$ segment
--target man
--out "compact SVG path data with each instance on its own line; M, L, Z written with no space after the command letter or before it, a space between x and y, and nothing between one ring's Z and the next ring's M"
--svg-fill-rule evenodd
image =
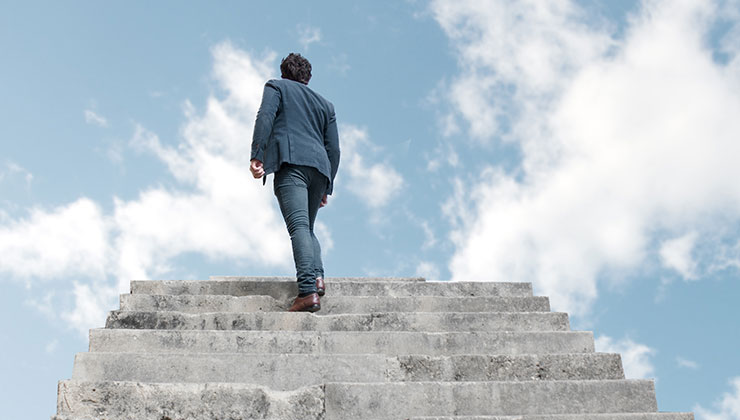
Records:
M327 196L331 195L340 157L338 135L334 108L332 104L307 86L311 76L311 64L299 54L292 53L283 59L280 65L282 80L269 80L265 85L261 105L257 115L253 136L250 169L255 178L265 177L274 172L274 190L291 239L299 293L289 310L314 312L320 309L320 297L325 294L324 273L320 245L314 233L314 223L319 208L327 204Z

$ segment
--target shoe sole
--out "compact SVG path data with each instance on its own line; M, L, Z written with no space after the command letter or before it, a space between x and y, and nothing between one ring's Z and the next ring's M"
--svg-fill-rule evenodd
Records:
M309 307L301 311L303 312L316 312L320 310L320 305L313 305Z
M300 310L289 310L289 312L316 312L320 310L321 309L320 305L312 305L312 306L304 308Z

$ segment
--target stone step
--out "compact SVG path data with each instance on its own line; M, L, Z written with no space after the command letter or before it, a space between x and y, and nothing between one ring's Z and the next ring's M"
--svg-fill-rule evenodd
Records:
M233 383L186 383L96 382L67 380L59 383L57 414L61 416L90 417L111 420L136 419L189 419L196 420L258 418L262 419L383 420L395 420L427 415L505 415L615 413L625 412L640 413L657 411L653 382L645 380L550 381L504 382L416 382L394 383L328 383L322 386L310 386L291 391L276 391L266 387Z
M273 389L288 390L329 382L492 381L585 380L624 379L620 356L616 354L592 353L545 355L470 355L440 356L418 355L392 356L373 354L336 354L332 355L201 353L197 354L167 353L153 354L131 353L80 353L76 355L72 379L82 381L184 382L223 382L248 383L267 386Z
M415 416L444 415L505 415L610 413L633 412L656 412L657 408L653 382L649 380L600 380L596 381L541 381L519 382L413 382L382 384L362 384L326 383L325 388L326 420L363 419L383 420L388 419L405 419Z
M110 311L105 328L139 329L158 329L237 330L315 331L490 331L566 331L570 329L567 313L547 312L509 312L487 313L451 312L437 313L388 313L323 315L308 313L273 312L236 313L215 313L193 314L176 312Z
M274 282L278 281L287 282L296 282L296 277L280 276L209 276L209 281L227 281ZM424 282L427 280L423 277L329 277L327 281L338 282L372 281L375 282L381 281L400 282Z
M345 354L359 354L372 353L392 355L421 354L436 355L477 354L548 354L594 352L593 333L584 331L548 332L352 332L336 331L326 332L304 331L224 331L91 329L89 342L91 352L117 352L162 353L184 352L205 353L234 353Z
M550 312L549 298L545 297L445 297L434 296L398 297L391 298L372 296L326 296L321 299L322 314L392 312ZM133 311L173 311L193 313L216 312L231 312L284 311L292 304L292 299L279 301L270 296L188 295L164 295L124 294L120 296L120 310Z
M542 415L508 416L466 416L444 417L412 417L406 420L694 420L694 413L666 412L655 412L651 413L630 413L582 414ZM81 418L79 417L57 416L53 416L51 420L94 420L90 417Z
M459 282L396 281L372 279L336 281L329 277L326 281L326 296L377 296L400 297L427 296L482 296L521 297L532 296L532 283ZM231 295L235 296L266 295L285 302L297 295L297 284L294 280L286 281L277 281L273 279L259 280L159 280L131 281L131 294L168 295Z
M324 414L324 393L323 386L306 387L292 391L278 391L256 385L227 383L171 384L125 382L96 382L65 380L58 383L57 419L150 420L176 420L253 419L276 420L293 420L322 419Z
M508 416L458 416L436 417L412 417L407 420L694 420L693 413L654 412L652 413L630 413L578 414L544 415Z

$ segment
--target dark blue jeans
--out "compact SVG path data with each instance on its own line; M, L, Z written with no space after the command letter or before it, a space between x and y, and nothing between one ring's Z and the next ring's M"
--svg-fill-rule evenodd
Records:
M284 164L274 177L274 192L277 198L291 240L299 292L302 295L316 293L315 277L324 275L320 245L314 233L314 224L320 204L327 187L327 178L313 167Z

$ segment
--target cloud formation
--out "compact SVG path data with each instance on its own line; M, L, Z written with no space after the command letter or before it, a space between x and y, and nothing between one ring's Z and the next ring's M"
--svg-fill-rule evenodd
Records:
M674 270L680 274L684 279L690 280L696 278L697 265L691 254L696 242L697 236L693 231L680 237L672 239L666 240L661 244L659 252L662 264L666 267Z
M735 420L740 418L740 377L734 377L730 382L731 390L723 394L714 405L714 410L710 409L706 409L700 405L696 405L693 409L695 413L697 420Z
M289 242L270 188L253 179L248 171L252 128L265 81L273 75L274 53L259 60L225 41L213 47L213 78L222 94L210 96L201 114L189 102L185 104L185 121L180 139L172 144L164 143L155 133L137 125L130 146L159 158L176 182L171 187L153 186L142 190L136 199L127 201L114 197L113 211L105 214L99 205L86 197L52 209L33 208L25 219L17 220L1 220L0 231L0 271L28 282L35 280L77 278L72 286L75 303L62 317L85 335L88 328L101 325L106 311L112 308L119 293L128 291L130 280L160 276L172 271L171 262L175 257L195 252L215 261L230 261L244 267L257 266L288 268L292 265Z
M37 278L44 279L60 276L74 276L85 274L95 277L103 277L106 270L106 252L109 227L99 206L89 199L84 198L49 211L38 208L31 209L27 218L23 220L12 220L0 227L0 253L3 257L0 261L0 272L12 273L14 277L26 281Z
M680 357L676 357L676 363L681 367L690 369L695 370L699 369L699 364L691 360L686 359L679 356Z
M370 141L367 131L353 125L341 124L340 128L342 173L342 182L346 182L346 188L369 208L377 210L389 204L391 200L397 196L404 186L404 180L401 174L393 168L383 156L379 147Z
M655 354L655 350L643 344L637 343L628 338L616 340L608 336L600 336L595 339L595 348L597 352L614 353L620 354L626 379L639 379L654 378L654 373L655 369L650 358Z
M513 173L491 164L476 177L456 179L455 196L444 207L454 227L451 237L457 248L449 266L455 280L534 281L537 292L551 296L554 308L578 315L588 313L598 294L598 282L607 279L621 279L650 260L657 260L689 280L703 275L697 267L737 266L736 244L740 236L726 228L740 220L740 190L735 186L740 173L735 157L740 155L740 121L736 117L740 111L740 43L727 42L737 38L737 15L724 14L718 2L648 0L629 22L622 39L616 36L595 17L587 15L576 2L437 0L430 7L457 50L460 72L447 89L450 117L467 127L467 133L479 143L506 142L519 146L523 160ZM714 49L706 40L720 16L731 23L731 29ZM694 247L716 247L715 255L724 255L725 263L691 260Z
M0 183L2 183L6 180L18 176L22 177L25 184L26 188L29 188L33 179L33 175L32 173L16 163L11 161L5 161L4 167L0 167Z
M100 127L107 127L108 125L107 119L99 115L91 110L88 109L83 112L86 124L96 125Z
M307 51L312 43L320 42L322 38L320 28L308 26L309 25L298 25L299 42L305 51Z

